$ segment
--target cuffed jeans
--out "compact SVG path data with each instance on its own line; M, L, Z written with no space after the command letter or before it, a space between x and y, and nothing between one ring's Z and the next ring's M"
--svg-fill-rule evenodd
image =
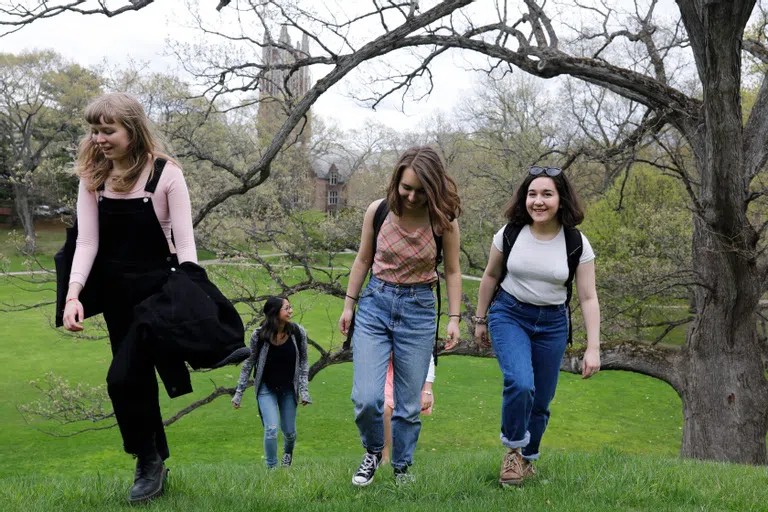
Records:
M549 405L555 394L561 364L567 343L568 319L565 305L538 306L521 302L502 289L490 309L488 324L492 343L503 377L503 397L502 404L501 441L507 448L522 448L523 457L529 460L538 460L540 442L546 428L550 415Z
M278 461L277 455L278 447L278 421L283 434L284 448L284 453L292 454L295 445L296 435L296 419L297 405L294 392L290 390L284 390L277 393L269 389L266 385L262 383L257 393L257 399L264 428L264 448L267 468L276 468Z
M353 335L353 354L354 372L352 396L355 412L355 420L359 430L363 446L370 452L381 452L384 445L383 411L385 381L391 352L393 356L395 409L392 418L392 467L401 469L412 464L412 457L420 433L421 423L419 416L421 404L421 391L427 375L435 336L436 322L435 297L430 284L394 285L372 277L360 296Z

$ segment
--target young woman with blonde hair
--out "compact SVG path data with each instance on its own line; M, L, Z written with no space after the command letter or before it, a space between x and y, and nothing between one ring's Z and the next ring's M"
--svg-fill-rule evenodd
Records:
M111 93L98 97L86 107L85 118L89 125L89 132L80 143L76 169L80 179L77 207L78 234L63 313L63 326L70 331L82 331L84 315L92 316L100 307L108 329L113 356L107 383L125 451L137 457L135 480L129 494L129 502L141 502L162 494L167 469L164 464L169 452L158 400L158 389L153 359L148 348L125 342L134 321L134 307L161 288L176 267L185 262L197 262L189 195L182 171L152 132L151 124L139 102L127 93ZM91 301L85 307L80 301L84 286ZM130 376L126 379L113 378L117 373Z

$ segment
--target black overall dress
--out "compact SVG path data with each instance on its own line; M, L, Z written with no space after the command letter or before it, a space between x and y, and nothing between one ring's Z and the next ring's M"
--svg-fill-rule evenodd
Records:
M158 385L150 348L136 343L122 343L135 318L134 307L146 298L160 290L178 264L177 256L171 253L163 230L155 214L152 198L166 162L156 158L153 175L144 188L144 198L112 199L103 196L104 186L98 187L99 247L93 270L101 283L105 320L108 329L113 358L107 379L108 389L126 452L136 454L151 450L153 440L158 452L164 460L170 455L162 421L158 398ZM109 378L120 364L120 373L130 375L129 380L121 379L118 385Z

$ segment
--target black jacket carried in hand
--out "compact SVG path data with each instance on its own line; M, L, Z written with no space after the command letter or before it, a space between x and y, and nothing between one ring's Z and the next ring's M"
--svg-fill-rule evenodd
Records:
M208 278L206 271L200 266L189 261L171 269L167 280L159 291L145 299L134 308L135 319L122 344L137 344L141 352L148 350L170 397L176 397L192 391L189 374L185 362L195 369L216 367L235 352L242 354L238 361L227 361L234 364L248 357L248 351L244 344L244 328L241 318L233 305ZM114 361L108 379L118 379L129 376L131 361Z

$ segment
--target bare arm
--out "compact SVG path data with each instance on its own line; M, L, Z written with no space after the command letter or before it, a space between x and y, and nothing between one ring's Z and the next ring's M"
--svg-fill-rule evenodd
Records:
M476 315L479 317L487 317L489 305L493 297L493 294L501 276L503 267L503 253L496 248L492 243L490 251L488 263L484 272L478 292L478 302ZM478 344L482 346L489 346L487 324L478 322L475 326L475 337Z
M493 293L501 276L503 266L503 253L492 244L490 251L489 259L480 284L478 295L477 316L482 317L487 316L489 305L493 297Z
M587 378L599 371L600 365L599 349L600 343L600 309L596 289L595 266L593 261L578 265L576 273L576 285L587 334L587 348L584 357L582 377Z
M447 287L447 291L449 307L449 321L447 329L447 336L448 340L445 347L448 350L452 349L458 343L460 334L459 325L459 320L462 286L462 281L459 257L460 236L458 222L454 219L451 224L452 230L446 231L443 235L444 268Z
M342 334L346 336L349 328L355 303L355 299L359 297L362 285L368 272L372 266L374 254L373 245L373 220L377 209L382 200L377 200L370 204L364 217L362 229L360 246L350 272L344 305L344 310L339 321L339 326Z

